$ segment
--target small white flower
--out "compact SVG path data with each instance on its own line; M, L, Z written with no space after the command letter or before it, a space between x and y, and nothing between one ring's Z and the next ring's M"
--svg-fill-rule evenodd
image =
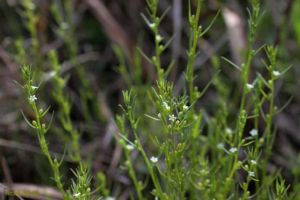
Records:
M28 98L30 103L32 103L36 101L37 99L38 98L34 95L32 95Z
M27 4L28 8L28 9L33 10L36 8L35 4L31 2Z
M222 143L218 143L217 146L218 149L223 149L224 148L224 144Z
M48 75L49 77L47 78L51 78L55 76L56 74L56 72L55 71L51 71L51 73L50 71Z
M149 26L152 30L155 26L155 23L150 23Z
M246 86L248 90L252 90L254 87L254 85L252 84L247 83Z
M183 111L187 111L189 107L187 105L183 105L183 109L182 107Z
M126 147L126 149L130 151L134 149L134 146L130 144L127 144Z
M63 22L61 24L60 23L61 29L66 30L69 28L69 24L65 22Z
M251 171L249 171L248 176L251 177L255 177L255 172Z
M173 114L169 116L169 120L173 122L176 120L176 116L175 118L174 114Z
M226 127L225 132L227 135L232 135L233 132L231 128L227 128Z
M36 86L32 86L30 87L34 90L38 89L38 87Z
M163 106L168 112L170 110L170 106L165 102L163 102Z
M161 118L161 113L158 113L158 118Z
M282 74L278 71L274 71L272 72L275 77L277 77L281 75Z
M249 161L252 163L250 164L256 165L258 163L256 162L258 161L254 160Z
M258 130L257 129L253 129L248 133L253 137L254 137L258 135Z
M232 153L233 153L237 152L237 148L235 147L233 147L228 150Z
M154 162L154 164L158 162L158 158L153 156L150 158L150 159L153 164Z
M157 35L155 38L157 42L161 42L163 39L161 35Z
M113 197L106 197L105 200L115 200L115 198Z
M78 197L82 194L79 192L72 195L75 197Z

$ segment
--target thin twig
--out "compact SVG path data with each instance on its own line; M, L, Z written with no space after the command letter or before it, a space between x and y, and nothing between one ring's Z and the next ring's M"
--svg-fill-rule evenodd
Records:
M127 34L114 18L106 7L102 1L94 0L86 0L85 2L88 6L89 8L94 14L96 18L102 25L107 35L111 41L121 47L124 52L125 52L129 59L130 60L132 60L133 56L134 49L133 47L133 43L130 38Z
M17 196L21 197L34 199L39 200L50 199L55 200L59 200L63 199L61 193L54 189L50 187L30 184L22 184L14 183L13 185L9 186L5 184L0 183L0 195L11 196Z
M223 7L222 12L226 26L227 26L228 38L230 42L230 45L233 58L235 62L239 65L242 63L242 56L244 56L240 53L246 48L246 35L244 31L244 21L237 11L228 7ZM233 6L237 9L238 6ZM234 5L238 4L234 3Z
M171 75L171 80L175 81L176 76L178 68L178 63L179 57L181 53L181 46L182 28L182 0L173 0L173 7L172 11L173 17L173 29L175 37L173 41L172 42L172 55L173 59L175 62Z

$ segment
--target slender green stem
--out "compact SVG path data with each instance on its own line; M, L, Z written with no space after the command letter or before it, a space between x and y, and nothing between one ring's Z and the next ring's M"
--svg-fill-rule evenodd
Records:
M193 68L196 56L197 47L198 41L200 37L201 33L201 26L199 26L200 11L201 11L202 0L197 0L197 6L196 15L191 15L191 13L189 17L190 19L190 23L191 29L192 35L191 33L192 42L190 48L188 52L187 71L187 79L189 91L190 99L190 104L193 105L196 97L195 96L194 85L193 80L194 82L194 77Z

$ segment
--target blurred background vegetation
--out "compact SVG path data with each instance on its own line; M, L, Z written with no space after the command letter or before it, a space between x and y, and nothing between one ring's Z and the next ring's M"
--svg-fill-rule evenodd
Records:
M150 55L154 53L153 36L139 13L146 13L146 2L142 0L48 0L25 1L17 0L0 0L0 157L1 161L0 181L4 183L26 183L53 186L52 176L45 158L41 154L35 134L29 129L20 112L21 108L26 116L33 117L33 113L27 108L21 88L13 81L20 81L20 65L28 64L38 71L36 76L41 83L39 100L46 106L50 104L55 116L59 107L54 99L55 94L51 80L53 70L48 58L50 50L56 50L62 68L61 75L67 79L65 93L71 103L71 117L73 124L80 132L83 157L91 162L91 172L94 176L99 172L104 172L109 190L118 195L122 199L127 199L132 186L125 170L121 166L121 148L113 139L116 128L114 120L115 114L120 112L118 104L122 103L122 89L137 87L140 93L146 92L155 80L155 69L140 55L138 48ZM280 169L288 182L297 181L300 175L300 159L299 155L300 141L300 28L300 1L290 0L261 0L263 11L259 26L256 44L257 48L264 44L275 44L279 49L279 59L281 72L291 65L291 69L276 84L276 106L281 107L286 105L284 110L277 115L274 123L277 134L273 147L273 154L267 169L273 171ZM219 76L225 84L221 86L223 94L233 97L229 105L232 119L238 107L240 85L237 71L220 57L230 58L235 64L241 64L243 52L246 47L248 11L248 0L205 0L200 19L202 26L206 28L220 9L220 13L211 29L198 44L200 52L195 63L196 85L202 89L210 80L217 69L221 69ZM183 89L183 74L186 58L186 50L189 44L188 37L189 28L187 23L188 3L183 0L160 0L159 7L160 14L169 9L160 28L161 35L168 39L174 37L162 59L163 66L167 67L169 60L174 60L174 66L168 79L174 82L176 92L181 93ZM64 152L68 150L67 139L62 138L62 127L56 117L47 136L51 152L59 158L64 157ZM208 119L210 113L215 111L218 97L215 87L211 87L197 106L206 109ZM260 61L266 56L262 52L251 65L254 78L256 71L265 73ZM65 155L65 179L69 181L72 174L69 169L76 165ZM142 100L139 106L143 114L147 109L147 103ZM143 166L136 165L137 170L144 171ZM191 0L192 8L197 3Z

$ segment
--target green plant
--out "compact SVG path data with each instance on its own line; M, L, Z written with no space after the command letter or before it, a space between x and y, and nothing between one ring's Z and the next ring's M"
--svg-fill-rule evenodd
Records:
M81 158L80 147L79 140L80 140L78 131L73 127L72 121L70 116L71 108L71 104L68 97L64 94L64 90L65 86L67 80L62 78L60 75L61 71L61 67L58 62L57 53L53 50L49 52L49 58L51 66L53 70L53 74L54 74L52 78L53 86L53 90L52 95L55 100L59 106L60 110L59 109L58 117L65 132L66 131L69 135L69 139L66 141L70 141L72 144L72 148L70 152L72 152L70 154L74 161L80 162Z
M121 159L132 182L131 199L149 199L171 200L196 199L293 199L298 193L299 184L293 188L288 185L282 176L280 170L273 172L267 171L275 136L274 117L285 107L278 109L275 102L275 83L288 69L280 71L278 62L277 47L265 44L256 49L256 36L261 13L259 0L250 1L247 47L243 55L243 63L239 66L226 58L222 59L239 71L238 89L233 89L227 84L225 75L221 73L223 66L216 55L211 59L214 74L207 83L200 89L196 82L198 77L194 70L195 61L198 54L198 45L218 17L218 12L205 30L200 24L201 10L204 4L204 0L196 0L196 10L192 12L192 5L189 4L188 23L190 30L186 61L184 89L175 93L176 84L167 80L173 65L173 61L167 66L163 66L161 58L172 40L167 41L160 31L160 27L168 11L166 11L159 17L158 0L147 0L149 17L142 16L154 37L154 56L148 56L139 48L140 55L156 69L156 83L143 83L141 69L141 57L137 54L134 62L136 71L127 70L126 61L119 48L115 47L115 52L120 61L119 71L131 89L122 92L124 104L120 106L122 113L116 116L117 131L114 136L115 140L121 147L124 155ZM71 115L72 103L67 95L65 95L67 79L61 75L62 68L55 50L51 50L48 54L51 73L51 86L53 99L57 105L58 113L51 117L58 117L64 143L71 143L70 156L78 167L73 173L75 177L70 186L65 182L60 170L63 163L51 155L46 137L51 123L46 120L50 108L43 110L38 101L37 92L42 87L35 85L36 79L31 67L23 66L21 70L24 81L23 88L30 107L34 114L33 121L23 114L26 121L35 131L42 151L49 163L52 170L56 186L66 200L70 199L87 200L102 196L109 200L111 196L118 196L110 188L110 182L102 171L97 171L96 185L101 195L92 193L93 180L86 160L81 157L81 140L79 132L73 124ZM67 47L68 57L76 68L76 76L80 83L80 99L85 122L90 123L94 114L90 113L89 102L93 108L99 106L90 86L86 73L77 59L78 45L75 36L75 26L72 19L73 11L71 0L61 2L54 1L50 10L58 27L56 31ZM35 17L28 0L24 6L27 10L27 25L33 41L37 39L33 25ZM199 105L205 97L207 90L215 90L216 101L211 103L212 109ZM16 44L18 52L17 59L21 62L27 62L26 53L22 47L23 41L19 40ZM256 56L261 54L264 58L260 65L266 67L256 71L252 66ZM237 95L237 101L234 101L231 94ZM294 169L294 174L299 175L298 169ZM39 54L38 45L33 48ZM59 4L65 9L61 10ZM39 69L39 74L44 70Z
M21 85L25 92L29 104L34 114L35 119L31 121L23 114L24 118L29 126L35 130L41 149L48 161L52 170L54 177L53 177L57 187L65 200L74 199L82 200L86 200L91 199L91 187L90 189L91 178L88 171L86 166L81 162L77 171L73 172L76 177L76 183L74 180L70 190L66 190L64 185L60 171L61 166L63 161L59 161L54 157L51 156L48 143L47 142L46 136L51 124L51 120L47 126L44 118L48 113L50 106L45 110L39 107L37 101L38 103L37 93L39 86L34 85L34 74L30 66L25 65L21 68L22 76L24 80L24 85ZM80 160L80 156L75 154L74 158L78 163ZM72 138L74 143L78 144L78 138ZM75 153L79 153L78 149L75 149Z
M37 90L40 86L34 85L34 81L33 77L34 75L30 66L22 66L22 76L24 80L24 85L22 86L26 94L27 99L29 104L31 108L34 113L35 118L32 122L24 116L25 119L29 126L33 128L36 132L37 137L40 145L41 150L46 157L52 169L54 176L54 180L58 188L63 195L64 199L70 199L69 194L65 190L61 179L60 168L61 162L51 156L46 138L46 134L49 128L44 120L45 115L49 112L49 107L45 110L41 108L36 104L38 99L36 95Z
M150 20L143 16L146 22L154 34L155 42L155 56L150 59L142 52L144 57L155 66L158 78L157 83L147 94L153 106L151 114L145 113L141 115L140 110L136 107L138 99L138 92L133 89L123 92L124 102L122 109L125 115L117 118L121 135L121 143L126 155L126 162L129 162L128 169L140 200L142 191L136 177L132 172L132 162L128 153L128 145L140 153L146 165L154 186L153 195L161 199L225 199L229 198L238 199L248 199L254 196L259 199L273 199L273 191L277 199L287 198L288 187L281 178L274 179L272 174L267 173L267 164L270 156L274 138L273 121L274 117L278 111L274 102L274 83L283 73L277 70L277 49L272 46L263 46L255 50L254 45L260 14L260 5L258 1L251 1L252 8L250 12L248 45L243 62L240 67L225 58L223 59L240 71L240 84L242 92L237 116L235 121L235 125L229 122L227 103L230 97L227 90L222 88L222 79L217 75L212 80L220 94L219 110L203 122L203 118L206 114L205 108L199 111L195 105L203 95L210 83L200 93L195 86L193 67L197 50L197 42L208 30L203 31L199 23L200 9L203 1L197 0L197 6L196 15L192 15L191 9L188 16L192 33L190 37L191 43L188 50L186 77L188 93L184 93L178 96L174 94L173 84L165 80L167 76L162 67L159 58L164 47L158 28L162 18L156 17L158 0L148 1ZM268 73L266 79L259 73L252 83L250 77L251 66L254 58L264 47L269 63L263 62ZM140 139L144 137L141 132L147 133L152 141L152 145L156 146L158 156L151 156ZM145 121L154 121L155 133L146 131L141 124L145 124ZM250 132L246 134L246 123L250 120L254 120L254 125ZM257 121L262 118L266 126L264 130L259 130ZM240 181L235 180L241 172L246 173ZM130 142L130 131L134 136L134 140ZM250 184L256 184L256 189L250 189ZM126 128L126 121L125 116L131 128ZM268 105L268 110L263 109L264 105ZM216 69L221 68L215 63ZM243 159L238 155L244 154Z

